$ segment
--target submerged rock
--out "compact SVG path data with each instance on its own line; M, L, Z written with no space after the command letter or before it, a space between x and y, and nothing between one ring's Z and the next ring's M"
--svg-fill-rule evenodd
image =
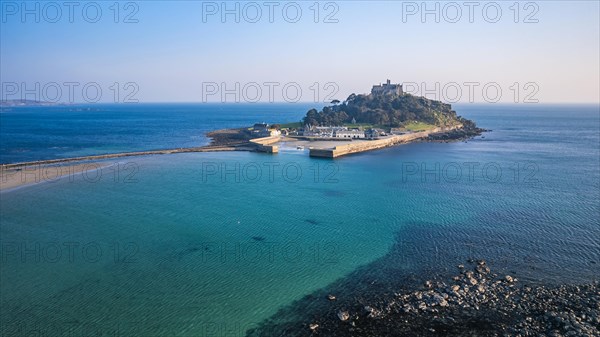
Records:
M350 317L349 313L346 311L338 311L337 315L340 320L343 321L347 321Z
M448 303L444 297L438 294L435 294L433 297L433 303L434 305L438 305L444 307L448 305Z

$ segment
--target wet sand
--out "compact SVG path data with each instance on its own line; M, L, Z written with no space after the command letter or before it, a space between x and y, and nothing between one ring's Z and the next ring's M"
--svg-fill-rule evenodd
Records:
M55 182L66 179L74 180L76 176L82 176L82 179L91 180L97 179L98 175L103 173L96 173L97 170L104 170L112 167L115 163L89 162L85 163L70 164L54 165L49 165L37 164L26 166L12 167L0 166L0 191L4 192L25 186L43 183Z

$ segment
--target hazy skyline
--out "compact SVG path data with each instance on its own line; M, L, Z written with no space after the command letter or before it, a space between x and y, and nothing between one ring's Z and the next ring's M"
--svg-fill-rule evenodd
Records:
M26 2L1 2L0 67L3 100L21 98L23 82L29 90L39 83L38 94L29 93L25 99L59 97L59 101L82 101L82 89L87 83L93 93L98 86L102 91L98 102L124 101L127 95L141 102L264 101L322 101L334 98L342 100L352 93L367 93L372 85L389 79L404 84L407 91L450 102L490 102L599 103L600 41L599 5L597 1L580 2L503 2L429 2L423 7L421 2L319 2L316 7L314 2L226 2L229 13L222 17L222 2L182 2L149 1L120 3L118 11L113 2L77 2L71 7L66 3ZM222 82L230 92L223 97ZM422 17L424 8L434 11ZM63 92L55 95L57 83ZM497 97L497 87L503 93Z

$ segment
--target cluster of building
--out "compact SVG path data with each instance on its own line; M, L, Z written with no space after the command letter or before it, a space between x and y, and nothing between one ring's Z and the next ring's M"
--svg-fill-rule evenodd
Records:
M338 126L330 127L306 126L303 131L302 135L306 137L333 138L358 139L377 139L382 136L386 136L386 134L383 130L372 128L366 130L362 130L357 128L351 128Z
M269 124L265 123L256 123L253 127L251 132L254 137L257 138L274 136L278 136L281 135L281 131L271 127Z
M334 138L359 139L376 139L387 135L383 130L379 129L371 128L364 130L356 128L350 128L338 126L330 127L306 126L301 135L309 137ZM384 84L374 85L371 90L371 94L375 96L381 96L390 95L394 96L403 94L403 86L400 84L392 84L389 78ZM404 134L408 131L398 129L392 130L391 134ZM352 123L357 122L353 119Z
M382 129L371 128L364 130L360 128L351 128L340 126L331 126L327 127L306 125L304 129L293 131L293 135L299 135L307 137L330 138L357 139L377 139L383 136L388 136ZM403 95L403 88L401 84L392 84L389 79L384 84L374 85L370 93L377 96L390 95ZM272 128L268 123L256 123L252 130L253 136L258 137L280 136L283 133L279 130ZM392 129L389 134L398 135L407 133L409 132L401 129ZM284 130L284 134L288 135L288 130ZM351 123L356 123L354 118Z

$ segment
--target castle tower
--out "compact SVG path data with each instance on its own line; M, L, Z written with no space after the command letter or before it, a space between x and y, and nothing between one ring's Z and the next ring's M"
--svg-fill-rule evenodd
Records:
M387 79L385 84L375 85L372 87L371 94L374 95L399 95L397 96L403 95L403 89L401 84L391 84L391 80Z

